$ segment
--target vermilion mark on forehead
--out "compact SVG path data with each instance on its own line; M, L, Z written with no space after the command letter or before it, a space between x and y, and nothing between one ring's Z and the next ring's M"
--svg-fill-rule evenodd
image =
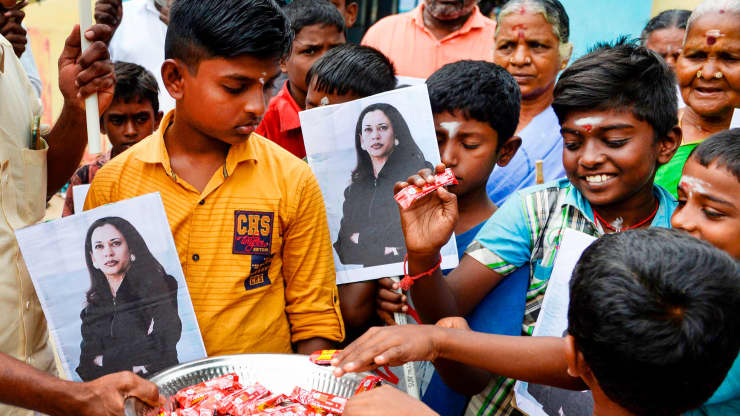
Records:
M706 41L708 45L714 45L716 43L717 39L715 36L707 36L707 41Z
M589 133L592 131L593 126L590 124L585 124L583 127L586 132Z
M725 10L724 9L720 9L719 12L720 14L724 14L725 12Z
M520 8L520 14L522 15L526 14L526 9L524 5L523 4Z

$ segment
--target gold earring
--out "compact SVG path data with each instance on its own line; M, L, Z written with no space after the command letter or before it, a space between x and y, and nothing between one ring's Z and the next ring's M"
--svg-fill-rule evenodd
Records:
M720 71L719 71L715 73L713 77L716 79L719 79L723 78L723 73Z
M702 72L700 69L698 72L697 70L696 77L700 79L702 78Z

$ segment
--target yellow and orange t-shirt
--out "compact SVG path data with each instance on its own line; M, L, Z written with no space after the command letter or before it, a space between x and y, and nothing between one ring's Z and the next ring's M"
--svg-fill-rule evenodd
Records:
M171 167L163 135L175 112L171 112L163 119L159 130L107 164L95 175L85 205L87 209L153 192L160 192L208 355L263 352L290 353L292 343L316 337L339 341L345 336L339 308L331 246L323 199L317 182L308 165L267 139L253 133L244 143L231 146L223 168L216 171L202 193L175 174Z

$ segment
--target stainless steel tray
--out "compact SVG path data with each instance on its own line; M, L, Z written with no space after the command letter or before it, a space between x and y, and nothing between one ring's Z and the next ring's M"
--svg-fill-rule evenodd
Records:
M344 397L350 397L367 373L347 374L337 379L332 373L332 367L319 366L311 363L307 355L289 354L242 354L207 358L178 365L155 374L150 380L158 386L161 394L168 398L183 388L194 385L209 379L233 372L239 375L240 381L244 386L258 382L273 392L288 394L297 386L307 389L313 389ZM135 406L137 401L129 399L126 403L126 416L145 414Z

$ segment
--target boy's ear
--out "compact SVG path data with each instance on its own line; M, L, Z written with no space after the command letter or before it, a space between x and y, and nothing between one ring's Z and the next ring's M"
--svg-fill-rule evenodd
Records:
M185 71L188 71L186 65L181 61L174 59L166 59L162 65L161 74L164 85L170 95L176 100L182 99L184 94L184 81Z
M345 16L345 25L346 29L351 28L357 20L358 10L358 3L352 0L348 0L345 4L346 15Z
M659 139L658 148L658 155L657 162L662 165L669 162L682 142L682 132L680 127L674 126L668 133L666 136Z
M512 136L501 145L498 153L498 157L497 164L502 167L506 166L511 160L522 143L522 139L518 136Z
M286 56L288 57L284 57L280 59L280 68L281 72L286 74L288 73L287 64L287 60L289 59L290 55ZM292 55L292 50L291 53Z
M574 339L571 335L567 335L564 339L566 345L565 352L567 364L567 373L572 377L576 377L581 378L590 388L595 381L590 368L586 362L582 354L578 349Z

